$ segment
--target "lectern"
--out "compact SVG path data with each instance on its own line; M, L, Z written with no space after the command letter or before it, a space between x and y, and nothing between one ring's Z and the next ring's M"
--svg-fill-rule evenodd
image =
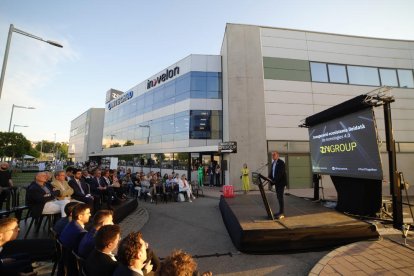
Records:
M266 210L268 217L270 220L274 220L274 216L269 204L264 190L264 187L266 184L271 186L272 180L266 177L259 173L255 172L253 172L252 175L252 179L254 184L256 184L259 188L262 198L264 206Z

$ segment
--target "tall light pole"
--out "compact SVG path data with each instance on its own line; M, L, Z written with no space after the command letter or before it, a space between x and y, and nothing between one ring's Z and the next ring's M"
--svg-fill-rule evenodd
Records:
M13 104L12 107L12 109L10 119L8 131L9 133L11 129L12 120L14 112L14 108L32 109L36 109L33 107L29 107L21 106Z
M3 62L0 80L0 99L1 97L2 91L7 63L10 46L13 31L14 32L35 39L39 40L54 46L61 48L63 48L63 46L59 43L54 41L48 40L46 40L42 38L23 31L16 28L15 28L13 24L10 24L6 46Z
M13 127L13 134L15 131L15 127L29 127L26 125L22 125L14 124Z

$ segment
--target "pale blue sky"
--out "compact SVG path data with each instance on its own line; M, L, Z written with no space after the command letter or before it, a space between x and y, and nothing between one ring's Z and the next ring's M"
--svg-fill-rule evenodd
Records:
M299 0L283 1L239 0L179 1L97 0L93 1L79 0L64 1L48 0L39 1L1 0L0 5L0 61L3 57L9 25L44 38L58 41L64 45L63 50L14 33L12 40L3 92L0 102L0 131L7 131L12 104L37 107L35 110L15 109L13 124L28 125L28 128L15 128L33 141L44 139L53 141L55 132L57 141L69 141L70 121L92 107L104 107L105 93L111 88L125 91L173 63L191 54L219 54L226 23L239 23L373 37L414 40L414 0L367 0L325 1Z

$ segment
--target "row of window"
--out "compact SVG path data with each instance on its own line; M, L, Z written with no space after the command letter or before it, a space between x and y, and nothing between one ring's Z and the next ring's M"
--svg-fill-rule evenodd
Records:
M385 86L407 88L414 88L414 83L413 70L401 69L383 68L347 65L314 62L310 62L310 65L312 81L317 82L324 82L359 85L378 86Z
M222 98L221 72L201 72L191 71L167 83L153 89L139 96L132 99L109 111L107 109L105 116L105 124L112 123L116 123L124 120L133 117L164 107L168 106L181 101L191 98L220 99Z
M151 121L143 122L139 125L134 125L121 129L117 129L115 125L105 127L104 131L103 144L105 148L117 146L124 146L151 143L156 143L167 142L191 139L221 139L222 135L222 111L208 110L190 110L159 118Z
M119 156L118 166L122 167L123 166L146 167L167 169L180 170L187 170L190 156L190 153L184 153L157 153L147 154L129 155ZM110 167L110 157L104 157L101 161L103 166Z

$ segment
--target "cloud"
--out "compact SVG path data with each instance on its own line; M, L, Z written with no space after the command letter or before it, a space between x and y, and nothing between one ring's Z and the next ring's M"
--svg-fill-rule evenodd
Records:
M30 26L30 30L18 26L14 26L17 28L43 38L58 41L64 48L58 48L44 42L13 32L12 37L6 73L0 103L0 115L2 119L0 125L0 131L7 131L10 115L12 105L33 106L37 109L35 113L44 118L47 118L44 113L48 106L48 98L53 91L48 91L48 85L54 84L64 67L71 63L77 62L80 58L80 54L74 49L68 36L57 34L57 31L49 27L43 28ZM8 32L8 26L0 21L0 42L6 41ZM36 124L32 121L38 119L31 110L30 117L28 111L25 111L26 117L23 124L34 125ZM41 137L41 133L35 133L36 130L31 129L24 132L30 132L32 137ZM0 51L4 54L5 45L0 45ZM19 116L20 111L14 115ZM48 118L52 121L52 116Z

